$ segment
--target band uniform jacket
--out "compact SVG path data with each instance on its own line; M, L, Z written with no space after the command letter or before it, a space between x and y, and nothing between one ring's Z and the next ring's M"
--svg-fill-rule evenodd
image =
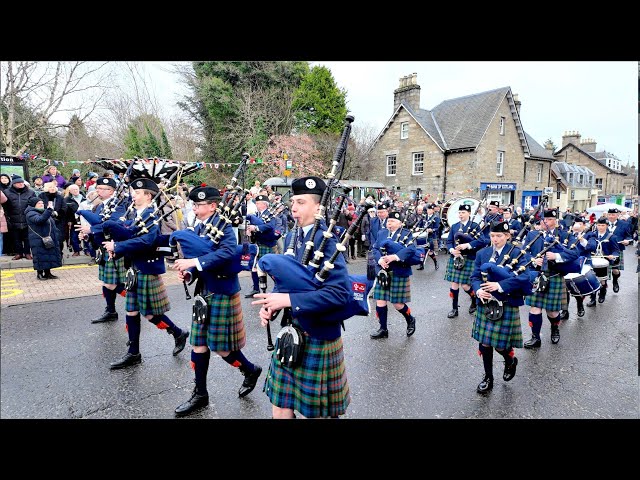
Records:
M558 269L553 268L560 263L567 263L572 262L578 258L579 254L576 248L570 249L566 248L561 245L570 233L556 228L553 231L533 230L528 233L523 243L523 248L527 246L532 242L531 247L527 250L528 254L534 257L547 246L551 237L557 237L560 243L555 245L547 251L560 254L561 262L548 262L550 272L552 277L562 272ZM533 243L533 239L537 236L540 231L544 233Z
M513 292L525 290L530 286L529 276L525 270L517 275L511 273L509 278L504 279L492 278L492 271L488 276L488 281L497 281L504 292L502 293L498 291L491 292L496 299L505 302L510 306L517 307L524 305L524 297ZM480 289L483 282L481 272L481 266L490 261L494 252L492 246L488 246L479 251L476 255L474 263L474 269L470 277L473 291L477 292ZM500 265L506 254L510 251L512 244L508 241L495 261L496 265ZM504 263L508 263L519 255L522 250L515 246L509 254L509 260ZM531 258L525 253L519 259L517 264L513 268L513 272ZM509 271L509 268L504 267L505 271Z
M592 255L596 252L598 243L601 243L602 247L602 252L604 256L612 255L616 256L620 256L620 246L614 239L614 235L610 235L608 230L600 239L597 232L590 232L585 235L584 239L587 240L587 244L584 248L585 251Z
M391 262L388 270L398 277L408 277L412 275L412 270L410 265L403 263L415 254L417 248L414 242L406 247L402 247L397 251L387 250L386 255L396 254L400 258L400 262L397 261ZM378 263L379 259L384 256L381 250L382 241L389 240L396 242L408 235L408 238L411 238L409 230L405 228L400 228L390 237L390 231L384 227L378 234L377 240L373 247L373 253L376 263L376 275L382 267Z
M479 231L478 224L469 220L465 226L463 227L461 222L454 223L449 232L447 240L447 250L457 247L455 240L455 235L459 230L463 233L467 233L475 229ZM477 239L469 243L473 250L469 253L465 253L464 249L462 252L465 257L470 260L475 260L476 254L477 251L488 245L488 239L483 234ZM466 243L465 241L460 243Z
M370 226L368 234L369 243L372 247L376 243L380 230L386 228L386 219L381 221L379 217L376 216L370 219Z
M157 252L156 247L156 242L160 233L160 226L151 224L151 226L147 226L149 232L126 240L119 241L114 239L115 245L114 251L117 258L122 256L126 257L132 261L132 265L143 274L156 275L162 274L166 272L164 257ZM142 211L141 219L147 218L154 210L151 206ZM125 227L132 227L134 220L127 220L123 223ZM113 213L111 218L114 218Z
M199 271L196 266L189 269L193 279L200 279L205 285L208 291L230 296L240 291L240 286L237 274L228 273L234 257L237 244L232 225L225 222L223 231L224 235L218 244L216 245L211 242L211 251L203 255L196 257L203 271ZM205 229L202 222L195 226L195 233L200 236L206 236ZM218 216L216 213L209 223L216 225Z
M276 221L275 216L272 216L268 223L264 221L263 216L267 210L266 208L264 211L256 213L256 216L261 219L264 223L259 225L257 225L258 229L255 233L255 240L257 244L263 245L269 247L274 247L276 244L278 239L275 235L276 225Z

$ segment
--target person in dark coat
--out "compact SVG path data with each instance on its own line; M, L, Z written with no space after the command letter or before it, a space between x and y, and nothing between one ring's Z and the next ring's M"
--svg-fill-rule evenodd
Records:
M44 201L45 207L49 208L49 205L53 205L53 210L52 217L54 218L56 227L58 230L58 236L57 236L60 246L60 251L63 252L63 244L65 236L67 204L65 199L58 191L57 185L54 180L49 182L45 183L43 191L38 195Z
M14 177L11 186L3 191L9 200L5 204L5 211L8 222L8 228L13 238L15 255L12 260L24 258L31 260L32 256L30 250L28 231L26 217L25 215L29 199L35 196L35 192L25 185L23 177Z
M51 268L62 267L62 260L58 235L59 235L52 216L54 210L52 206L45 208L44 203L42 199L35 196L29 199L28 206L25 212L28 229L29 242L33 257L33 267L37 272L38 280L56 279L59 278L51 273ZM46 249L42 237L51 236L53 240L53 247Z

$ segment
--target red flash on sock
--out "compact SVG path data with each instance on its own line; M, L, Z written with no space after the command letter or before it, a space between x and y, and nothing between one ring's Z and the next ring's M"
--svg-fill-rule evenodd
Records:
M450 298L454 298L454 294L451 292L449 292L449 296Z
M406 315L411 315L411 310L412 309L408 308L406 313L408 314Z
M533 322L531 321L527 322L529 323L529 327L533 327Z
M195 362L191 361L190 362L190 366L192 370L195 370Z
M512 348L509 353L509 357L511 358L515 357L515 350Z
M165 322L161 321L156 325L158 329L167 329L168 327L168 326Z
M235 360L232 365L233 367L238 368L242 365L240 361L236 360Z
M128 326L125 322L125 331L128 332Z
M124 290L119 293L122 297L126 297L127 292L128 291Z
M481 356L482 358L482 354L481 350L478 349L477 351L479 356Z
M469 294L470 297L474 297L475 295L475 293L472 289Z

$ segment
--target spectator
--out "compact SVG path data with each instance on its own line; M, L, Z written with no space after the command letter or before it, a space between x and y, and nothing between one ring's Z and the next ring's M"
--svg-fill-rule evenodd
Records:
M51 268L62 267L62 258L60 248L60 242L58 236L58 231L52 216L54 210L52 202L45 210L43 198L34 196L30 198L26 212L26 216L28 227L29 242L33 253L33 269L37 271L37 278L40 280L53 279L59 278L51 273ZM53 246L49 248L45 245L43 238L49 236L53 238Z
M93 189L95 188L95 186L98 176L98 174L94 172L89 172L88 175L88 179L86 183L85 184L85 190L87 193Z
M13 238L14 250L15 255L12 260L24 258L31 260L32 256L30 250L28 235L28 230L25 212L28 206L29 199L35 196L35 192L25 185L24 178L17 176L13 178L11 187L5 190L4 192L8 200L5 205L9 231Z
M70 246L73 251L72 256L79 256L80 249L79 234L74 225L80 225L80 217L76 213L85 198L80 192L79 186L74 183L68 187L68 195L64 198L67 205L67 215L66 222L67 228L65 233L67 237L67 245Z
M32 189L37 193L42 192L44 183L42 179L42 177L37 176L33 176L35 177L32 177Z
M254 197L259 194L261 189L261 185L259 180L255 180L254 184L255 185L250 188L250 192Z
M100 196L99 198L98 193L95 189L88 193L85 200L80 203L78 210L88 210L94 212L101 201ZM91 242L87 240L83 240L83 250L84 254L91 257L95 260L95 250L94 250ZM89 226L89 223L83 218L85 217L80 216L80 224L83 226Z
M51 165L46 168L42 177L43 183L47 183L52 181L56 181L56 187L61 189L64 188L66 181L65 177L60 174L57 169L56 165Z
M3 206L1 205L8 201L6 196L2 190L0 190L0 256L2 256L3 252L4 238L4 234L8 232L8 228Z
M81 174L79 169L75 168L72 172L72 177L81 177Z
M54 219L58 232L57 238L60 243L60 251L63 252L63 244L65 236L66 220L66 212L67 208L65 198L59 193L55 180L45 183L43 191L39 194L39 198L44 200L46 208L52 207L54 211L51 215Z
M11 178L8 174L4 173L3 173L1 174L0 175L0 190L2 190L3 191L11 186Z

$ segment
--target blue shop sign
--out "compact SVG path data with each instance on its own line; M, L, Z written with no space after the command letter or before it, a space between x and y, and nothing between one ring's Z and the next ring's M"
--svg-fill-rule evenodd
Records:
M480 190L505 190L514 191L518 188L516 183L495 183L481 182L480 186Z

